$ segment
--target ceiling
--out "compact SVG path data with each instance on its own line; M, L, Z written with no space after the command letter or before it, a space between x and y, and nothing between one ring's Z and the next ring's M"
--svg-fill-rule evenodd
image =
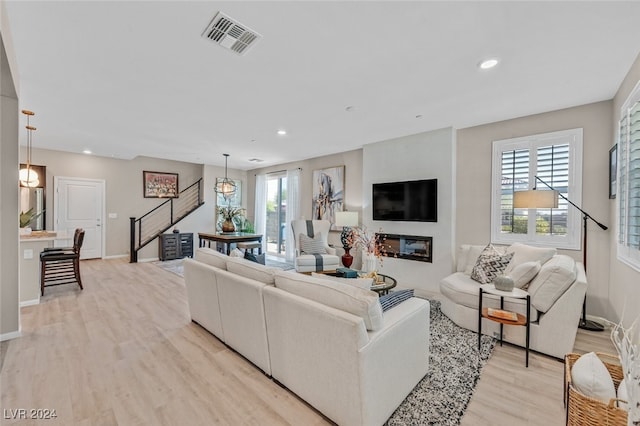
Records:
M611 99L640 51L640 2L359 2L342 2L84 1L8 1L6 6L18 67L21 107L35 111L33 147L74 152L90 149L94 155L128 159L140 155L223 166L223 153L230 153L229 167L244 170L361 148L364 144L450 126L460 128ZM263 35L242 57L200 36L218 10ZM477 64L488 56L501 58L497 68L481 71ZM286 129L287 135L277 135L278 129ZM20 142L26 144L26 130Z

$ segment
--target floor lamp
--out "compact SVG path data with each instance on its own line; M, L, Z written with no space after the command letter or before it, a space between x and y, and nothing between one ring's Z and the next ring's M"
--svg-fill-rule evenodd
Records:
M583 257L583 263L586 274L587 262L587 220L590 219L603 230L608 230L606 226L596 220L586 212L537 176L535 176L536 181L541 182L552 191L537 191L535 187L531 190L523 191L514 191L513 208L532 208L530 209L554 208L558 208L558 197L562 198L582 213L583 226L584 232L582 241ZM594 321L586 320L586 293L582 310L582 317L579 324L579 328L594 331L604 331L604 326Z

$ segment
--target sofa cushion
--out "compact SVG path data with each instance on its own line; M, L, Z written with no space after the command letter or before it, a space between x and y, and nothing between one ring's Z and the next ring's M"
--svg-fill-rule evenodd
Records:
M274 285L275 279L275 272L279 271L279 269L262 265L242 258L229 258L227 262L227 269L228 271L244 277L258 281L265 284Z
M496 276L501 275L513 257L513 253L502 254L489 243L478 258L471 274L472 279L482 284L487 284L492 282Z
M381 329L383 325L382 307L379 302L378 296L375 292L335 282L330 280L311 277L306 275L293 272L285 272L281 271L276 274L275 283L276 287L288 292L355 315L363 319L367 330L373 331Z
M528 290L531 296L531 304L538 310L545 313L555 302L571 285L575 280L577 276L577 270L574 259L565 255L555 255L553 258L544 264L537 275L530 284Z
M312 238L304 234L299 234L299 245L301 254L323 254L327 253L326 248L326 243L322 239L321 235L317 235Z
M477 311L479 303L479 284L468 276L461 272L457 272L442 279L440 286L440 291L443 296L455 303ZM526 315L526 299L516 299L504 298L504 309ZM487 294L483 295L483 307L490 307L499 308L499 297ZM530 313L532 323L538 320L538 313L533 307Z
M539 261L532 261L528 262L525 262L519 265L512 269L508 276L513 279L515 288L527 289L530 283L540 271L541 265Z
M533 261L539 261L542 266L557 253L557 249L553 248L535 247L520 243L514 243L505 250L509 253L515 253L512 260L504 272L508 275L517 266L523 263Z
M373 283L373 278L352 278L336 277L331 275L312 272L310 276L321 279L326 279L345 284L368 290L370 289Z
M206 248L197 248L195 254L195 259L199 261L218 268L225 270L227 270L226 263L229 257L210 248Z
M379 297L379 301L382 308L383 312L385 312L394 307L414 296L414 289L406 289L393 292L383 295Z
M583 395L609 403L610 399L616 399L616 393L614 384L609 372L604 364L593 351L581 356L577 360L571 370L571 377L573 386Z

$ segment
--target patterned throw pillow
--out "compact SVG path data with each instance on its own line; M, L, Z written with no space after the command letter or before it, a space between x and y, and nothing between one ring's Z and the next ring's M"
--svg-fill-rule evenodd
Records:
M487 284L492 282L499 275L501 275L506 268L513 257L513 253L502 254L495 249L490 243L483 251L478 258L471 274L472 279L482 284Z
M389 293L385 295L380 296L379 299L383 312L385 312L393 307L410 298L414 296L414 289L409 289L407 290L401 290Z
M304 234L300 234L299 237L300 245L300 249L301 253L306 254L327 254L325 244L322 240L320 235L315 236L312 238Z

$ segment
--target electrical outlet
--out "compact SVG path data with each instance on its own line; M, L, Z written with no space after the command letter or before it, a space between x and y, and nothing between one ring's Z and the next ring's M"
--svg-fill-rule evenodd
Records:
M33 249L25 249L23 253L24 260L25 259L33 259Z
M116 213L109 213L108 215L109 219L116 219L118 218L118 214Z

